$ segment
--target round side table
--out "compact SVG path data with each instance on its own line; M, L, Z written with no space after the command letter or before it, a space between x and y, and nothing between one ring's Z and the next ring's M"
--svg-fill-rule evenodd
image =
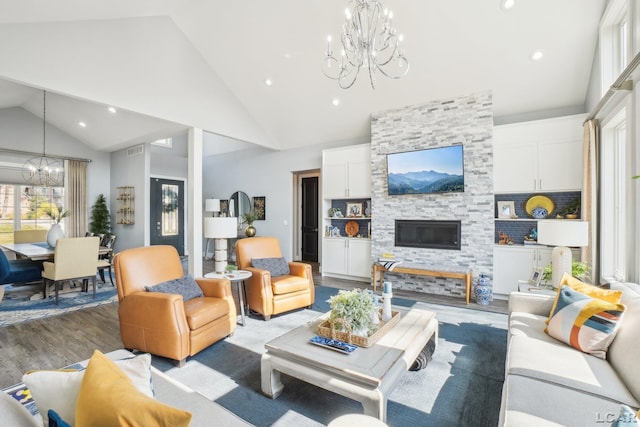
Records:
M245 280L251 277L252 273L248 271L244 270L235 270L224 273L217 273L213 272L205 274L204 277L209 278L227 279L236 284L238 293L238 300L240 308L241 314L241 325L245 326L246 321L244 296L245 290Z

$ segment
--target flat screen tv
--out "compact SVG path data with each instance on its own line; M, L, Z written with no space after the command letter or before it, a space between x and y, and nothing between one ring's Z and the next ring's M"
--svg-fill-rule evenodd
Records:
M463 149L462 145L451 146L388 154L387 159L387 171L388 195L420 194L458 192L464 192Z

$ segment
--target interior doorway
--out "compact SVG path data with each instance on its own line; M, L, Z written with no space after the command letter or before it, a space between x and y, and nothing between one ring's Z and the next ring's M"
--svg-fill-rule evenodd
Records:
M295 214L294 235L294 259L311 263L319 263L321 250L320 249L321 241L319 237L320 211L320 170L294 172L294 210Z

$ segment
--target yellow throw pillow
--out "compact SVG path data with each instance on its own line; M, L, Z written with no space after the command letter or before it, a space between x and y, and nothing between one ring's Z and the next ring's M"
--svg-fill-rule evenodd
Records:
M83 378L76 404L75 418L77 426L104 425L125 425L131 427L175 426L189 426L192 416L189 412L171 407L161 403L137 391L133 384L126 374L111 361L107 356L96 350L90 360Z
M622 290L613 290L603 289L593 285L585 283L565 272L558 286L558 290L548 318L545 323L548 324L555 311L562 286L565 285L576 291L594 298L615 304L620 303L622 295Z

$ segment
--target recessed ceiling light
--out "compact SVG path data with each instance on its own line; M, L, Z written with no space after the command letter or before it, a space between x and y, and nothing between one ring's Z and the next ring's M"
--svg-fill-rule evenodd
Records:
M268 79L265 79L264 83L266 84L264 85L271 86L272 86L273 83L272 80L267 78Z
M85 122L81 121L79 121L78 123L78 127L79 126L83 128L86 128L87 126L87 124Z
M334 98L332 101L332 104L335 106L339 106L340 104L340 100L338 98Z
M538 49L538 50L533 51L530 56L530 59L533 61L539 61L543 58L544 54L544 52L543 51Z
M109 112L113 114L117 113L117 109L115 107L111 106L109 106L108 109Z
M501 8L504 10L508 10L512 9L515 5L515 0L501 0Z

